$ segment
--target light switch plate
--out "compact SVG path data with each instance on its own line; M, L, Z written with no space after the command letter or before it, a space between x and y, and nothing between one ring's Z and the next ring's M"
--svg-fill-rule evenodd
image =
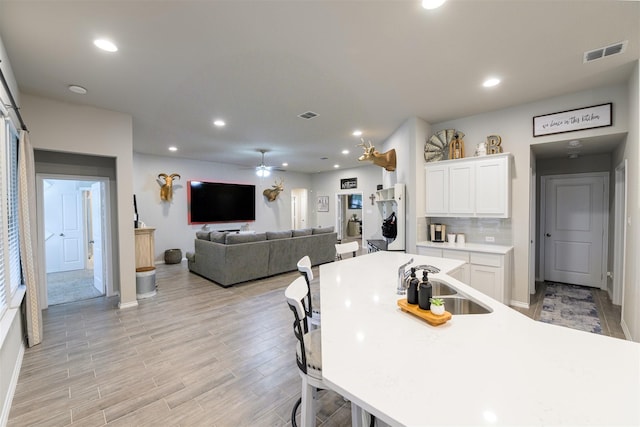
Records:
M495 242L495 237L493 236L485 236L485 241L488 242Z

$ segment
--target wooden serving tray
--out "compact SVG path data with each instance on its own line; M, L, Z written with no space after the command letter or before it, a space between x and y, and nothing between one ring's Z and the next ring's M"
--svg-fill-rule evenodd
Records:
M446 311L441 315L435 315L429 310L425 310L421 309L418 305L409 304L406 298L397 300L397 305L404 311L412 314L426 321L430 324L434 326L438 326L445 323L450 320L452 316L450 312Z

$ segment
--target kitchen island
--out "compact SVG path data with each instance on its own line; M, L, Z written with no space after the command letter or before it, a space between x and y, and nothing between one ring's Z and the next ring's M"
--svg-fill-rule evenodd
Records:
M446 274L460 266L462 261L392 252L377 252L366 255L320 266L320 283L322 306L322 357L324 381L351 402L357 411L360 407L391 426L463 425L640 425L640 344L534 321ZM442 272L431 277L447 284L492 310L489 314L456 315L444 325L435 327L397 308L397 267L414 257L413 265L428 264L438 267Z

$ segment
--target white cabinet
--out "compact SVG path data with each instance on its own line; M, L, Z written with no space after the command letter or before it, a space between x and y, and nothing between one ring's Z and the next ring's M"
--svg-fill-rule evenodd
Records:
M423 255L461 260L466 263L447 274L448 275L501 302L508 305L511 299L512 273L512 249L502 253L475 252L462 249L432 247L417 245L417 255Z
M425 164L426 194L426 216L459 217L490 217L507 218L511 216L510 201L511 182L510 169L510 153L489 156L436 162Z
M390 239L386 238L387 250L405 250L405 224L406 218L405 186L401 183L397 183L392 187L386 188L376 191L375 200L383 220L395 212L396 216L397 234L395 239Z

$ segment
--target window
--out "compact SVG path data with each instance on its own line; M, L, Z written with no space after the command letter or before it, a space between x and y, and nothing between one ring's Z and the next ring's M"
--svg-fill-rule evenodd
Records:
M22 282L19 247L18 189L18 171L17 167L18 153L18 134L14 126L6 118L0 117L0 228L1 232L0 237L0 318L4 314Z

